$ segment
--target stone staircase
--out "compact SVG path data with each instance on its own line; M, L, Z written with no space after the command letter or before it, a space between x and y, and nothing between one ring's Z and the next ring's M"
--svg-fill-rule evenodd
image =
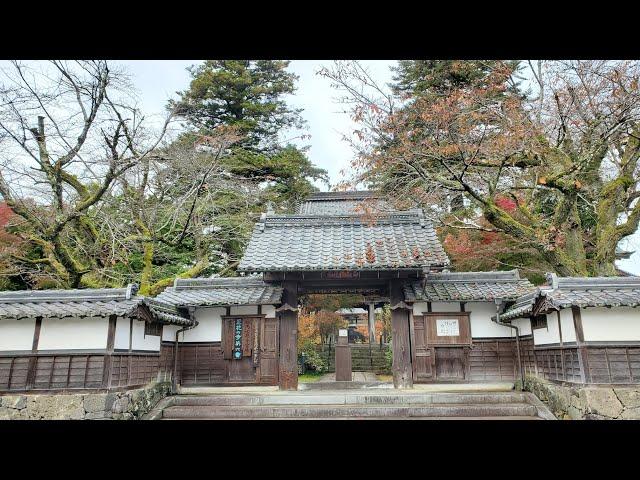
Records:
M369 346L369 344L351 344L352 371L357 372L389 373L385 357L386 345L381 346L377 344ZM332 373L335 372L335 347L329 348L324 345L320 353L322 357L326 362L328 366L328 372Z
M388 391L337 390L333 391L314 391L251 393L227 393L196 395L179 395L166 398L148 415L148 419L180 420L193 419L406 419L501 419L534 420L555 418L533 394L522 392L480 392L468 393L452 392Z

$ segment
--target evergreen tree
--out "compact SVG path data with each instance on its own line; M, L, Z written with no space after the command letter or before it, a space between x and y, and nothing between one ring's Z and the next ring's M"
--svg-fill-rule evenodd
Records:
M177 105L180 115L187 120L188 124L198 130L210 131L222 125L237 127L246 138L242 144L246 148L262 151L277 144L277 136L280 131L292 127L301 127L303 123L299 109L293 109L285 102L284 95L294 93L297 76L286 70L290 61L265 60L207 60L201 65L189 68L192 78L189 89L181 93Z

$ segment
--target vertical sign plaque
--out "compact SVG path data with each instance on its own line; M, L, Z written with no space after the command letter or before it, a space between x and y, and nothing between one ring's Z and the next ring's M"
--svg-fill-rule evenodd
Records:
M242 358L242 340L243 322L241 318L236 318L234 324L234 338L233 355L233 359L237 360Z

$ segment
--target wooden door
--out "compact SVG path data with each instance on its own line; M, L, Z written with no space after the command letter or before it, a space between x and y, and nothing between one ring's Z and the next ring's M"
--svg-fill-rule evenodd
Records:
M269 318L261 318L261 327L259 331L259 352L258 379L259 383L274 385L278 384L278 339L279 335L278 328L278 320Z
M445 380L464 380L466 376L465 374L466 370L465 347L436 347L435 362L436 375L438 379Z
M251 384L256 382L256 369L254 365L253 355L255 328L259 323L260 318L240 317L224 317L223 340L223 353L225 361L226 375L227 382L232 383ZM240 347L234 350L234 339L237 333L240 337ZM238 324L242 325L240 331L235 331Z
M434 368L434 361L433 348L429 347L427 335L425 327L425 320L423 316L413 316L414 344L414 381L423 381L433 379Z

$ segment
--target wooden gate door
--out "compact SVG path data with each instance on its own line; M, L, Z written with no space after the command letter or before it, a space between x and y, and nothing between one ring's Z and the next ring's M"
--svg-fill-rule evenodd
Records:
M278 351L279 353L278 342L279 335L278 328L278 320L269 318L261 318L261 327L258 332L259 338L259 342L258 376L257 381L263 384L278 385Z
M421 381L432 380L434 376L434 361L433 348L429 348L425 325L425 320L423 316L413 316L414 344L414 370L413 368L414 381L418 382Z

